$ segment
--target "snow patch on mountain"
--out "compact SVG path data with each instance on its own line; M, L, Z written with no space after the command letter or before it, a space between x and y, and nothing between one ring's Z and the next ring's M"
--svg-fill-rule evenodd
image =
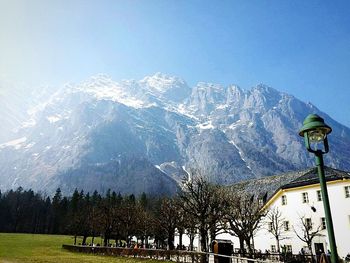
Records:
M24 122L23 123L21 126L21 128L27 128L32 127L36 125L36 123L35 119L32 118Z
M37 143L34 142L32 142L28 144L23 148L27 149L31 148Z
M48 116L47 119L50 123L54 123L60 121L61 120L61 116L57 115L53 116Z
M188 109L185 104L180 104L176 110L178 112L181 114L186 116L190 118L195 120L199 120L200 119L196 116L194 114L191 110Z
M144 78L140 81L140 84L148 86L151 91L158 93L164 93L171 89L175 86L186 85L185 81L177 77L169 76L168 75L157 72L156 74L152 76L148 76Z
M228 126L229 129L234 129L238 127L241 123L241 120L240 119L238 120L237 121L233 123Z
M251 171L252 171L251 167L249 166L246 160L243 156L242 150L241 150L233 140L229 141L229 143L233 145L234 145L234 146L238 151L240 157L243 162L246 163L246 167Z
M7 143L0 144L0 149L8 147L12 147L17 150L21 148L24 142L26 142L27 138L26 137L22 137L20 138L6 142Z
M98 100L109 100L123 104L127 106L132 107L137 109L145 107L149 107L152 106L139 99L133 96L123 89L123 86L117 83L116 83L109 79L103 78L96 78L96 77L91 80L93 81L88 82L77 88L77 90L88 94L94 97Z
M201 130L215 129L215 127L212 123L212 121L208 121L208 122L198 124L198 125L195 126Z

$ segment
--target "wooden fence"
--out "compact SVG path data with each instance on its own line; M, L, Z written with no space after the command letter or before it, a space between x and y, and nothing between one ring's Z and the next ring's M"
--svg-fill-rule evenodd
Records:
M260 263L299 262L313 262L310 256L293 255L271 254L266 255L266 254L255 255L254 259L241 257L237 254L229 256L227 255L220 255L212 253L199 252L182 250L171 250L155 249L133 248L112 247L92 246L68 245L61 245L65 249L74 252L115 256L119 256L136 257L163 260L170 260L175 262L190 263L200 263L202 257L206 257L206 261L210 263L230 262L233 263Z

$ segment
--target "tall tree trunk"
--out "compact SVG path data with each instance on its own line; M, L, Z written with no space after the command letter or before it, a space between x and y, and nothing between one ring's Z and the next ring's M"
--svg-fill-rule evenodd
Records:
M255 255L255 248L254 237L252 234L251 239L251 249L254 255Z
M238 236L240 245L240 253L243 258L245 255L244 240L244 238L240 236Z
M312 262L315 262L314 256L312 250L312 243L310 242L311 243L307 243L307 245L309 249L311 254Z
M214 243L213 242L216 238L216 226L212 226L214 227L211 227L210 232L210 244ZM208 243L209 245L209 242Z
M148 235L145 235L144 237L145 241L144 245L145 243L145 248L148 248Z
M168 237L168 250L174 250L174 232L170 231Z
M105 247L108 246L109 242L109 233L107 230L104 234L104 245Z
M191 251L193 251L194 245L193 246L194 240L194 234L192 233L190 233L190 238L189 236L190 240L189 249Z
M251 245L251 241L250 238L245 238L245 242L247 246L248 250L249 256L252 257L253 253Z
M118 240L119 240L118 236L115 237L115 243L117 248L119 245L118 244Z
M280 241L278 237L276 237L276 238L277 252L280 253Z
M205 229L201 228L203 229L200 229L200 239L201 251L203 252L207 252L207 231L206 233Z
M183 229L180 229L179 232L179 245L180 249L182 249L183 243Z
M203 228L201 228L200 231L200 238L201 252L207 252L207 231ZM207 263L207 258L206 254L203 254L201 257L201 263Z

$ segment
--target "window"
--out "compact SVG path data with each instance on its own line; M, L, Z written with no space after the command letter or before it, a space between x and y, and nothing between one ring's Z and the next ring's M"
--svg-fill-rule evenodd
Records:
M350 186L346 186L344 187L345 191L345 198L350 198Z
M305 193L302 193L302 197L303 203L309 203L308 193L307 192L303 192Z
M326 221L325 217L322 217L321 220L321 229L324 229L322 230L326 229Z
M275 245L271 245L271 252L276 252L276 246Z
M286 195L282 195L282 205L286 205L287 204L287 200Z
M322 195L320 190L317 190L317 201L322 201Z
M285 221L283 222L284 228L285 231L289 231L290 227L289 225L289 221Z
M268 222L268 230L271 231L272 231L273 227L273 226L272 222Z
M290 245L286 245L286 252L290 252L291 254L292 250L292 246Z
M311 218L305 218L305 225L309 230L312 229L312 223Z

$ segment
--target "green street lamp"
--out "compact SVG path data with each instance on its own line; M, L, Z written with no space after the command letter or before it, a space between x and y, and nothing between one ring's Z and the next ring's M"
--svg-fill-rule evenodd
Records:
M338 257L335 238L331 212L330 207L324 171L323 154L327 153L329 150L327 135L332 131L331 127L324 123L324 119L319 116L315 114L311 114L303 121L303 127L299 130L299 135L304 138L306 147L308 151L315 154L316 162L320 183L321 190L326 222L327 229L331 252L331 263L338 263Z

